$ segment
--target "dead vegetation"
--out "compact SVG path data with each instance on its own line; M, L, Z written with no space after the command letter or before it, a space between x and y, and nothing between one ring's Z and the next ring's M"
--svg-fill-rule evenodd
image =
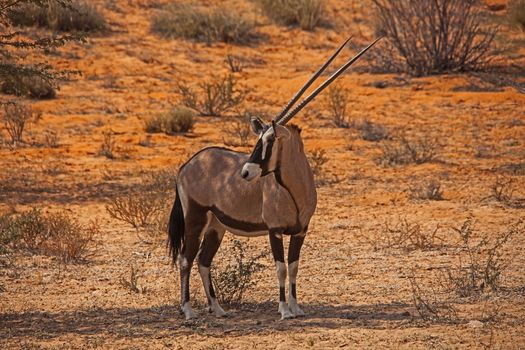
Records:
M412 0L400 2L393 0L373 0L376 11L376 31L378 35L384 35L386 39L382 50L375 51L379 63L376 68L399 72L405 72L418 76L448 72L479 70L486 68L495 57L494 48L494 43L498 28L494 25L487 22L475 0Z
M8 134L12 145L23 142L23 134L26 129L31 123L35 123L39 121L41 117L41 113L35 111L30 107L23 104L5 104L2 116L2 120L4 127Z
M138 234L146 233L148 237L145 241L165 233L169 216L169 212L175 192L176 172L174 168L169 168L163 170L146 172L141 175L138 184L132 188L129 192L121 194L109 199L106 205L106 210L111 217L131 225L135 229L141 240L144 239Z
M339 84L333 84L328 90L325 96L325 103L328 110L331 118L335 126L342 128L348 128L351 124L348 119L347 110L348 103L349 99L349 90L345 88Z
M424 224L417 221L411 221L405 217L392 221L385 221L382 229L373 234L359 233L358 238L366 242L376 251L387 249L399 249L408 252L416 250L433 250L444 246L444 240L439 224L432 225Z
M227 137L223 137L223 143L229 146L239 146L244 147L249 146L249 139L252 133L252 131L249 122L249 113L244 113L245 116L228 118L223 124L223 130L226 136Z
M443 283L449 290L454 292L460 297L467 297L476 296L484 292L490 291L494 292L500 289L503 274L508 267L508 263L503 257L507 246L511 239L524 232L524 226L522 221L518 221L510 226L503 232L498 235L492 240L487 237L475 238L475 221L471 216L465 220L461 226L452 229L460 238L460 247L463 254L458 258L458 262L453 266L444 270L442 279ZM477 243L472 242L477 239Z
M22 2L17 6L9 10L8 17L15 25L22 26L37 26L46 28L57 31L69 32L73 31L86 32L92 32L103 31L108 27L102 14L97 10L95 6L85 1L79 0L75 0L70 2L38 1L46 6L42 6L35 4Z
M121 276L119 281L122 286L127 289L135 293L144 294L148 291L148 288L139 282L142 276L139 270L133 263L130 267L130 271L129 275Z
M184 133L192 130L194 123L194 115L193 111L187 108L178 106L173 108L168 112L161 114L155 116L146 120L145 125L145 131L149 133L158 133L162 132L168 135L172 135L178 133Z
M232 73L241 73L245 65L243 60L241 57L230 54L228 54L225 59L224 61L227 66Z
M5 94L9 94L18 96L22 96L26 95L32 98L39 99L52 99L56 97L56 91L53 85L49 82L38 76L13 76L5 79L0 86L0 91Z
M22 249L30 252L33 254L40 254L52 256L58 258L62 263L77 262L84 260L91 254L95 244L95 238L99 232L99 228L97 222L92 222L86 225L80 223L68 213L63 212L44 214L41 209L35 209L17 214L5 214L0 217L0 250L5 251L12 249Z
M255 39L254 28L254 24L232 8L220 7L209 10L202 10L190 4L173 4L156 14L153 18L151 24L151 30L155 33L166 38L180 38L193 40L210 44L217 41L228 43L244 44Z
M515 186L515 179L511 177L505 176L497 176L495 180L490 189L491 190L491 194L483 199L493 199L502 204L508 207L518 207L520 206L514 195L516 189Z
M394 138L389 141L383 141L380 145L382 154L377 158L377 163L383 166L391 166L411 164L421 164L434 161L436 160L442 147L437 138L426 135L410 138L403 135Z
M439 180L432 180L424 181L420 183L410 187L410 196L412 199L429 200L443 200L443 192L441 188L441 184Z
M523 31L525 31L525 0L510 0L508 7L508 14L510 22L514 25L519 28Z
M367 119L365 119L355 125L355 127L359 132L362 139L367 141L376 142L383 140L387 140L391 138L390 134L387 128L380 124L371 121Z
M324 3L322 0L256 0L266 15L276 23L289 26L292 25L298 25L301 29L310 31L321 25L326 17Z
M103 138L103 140L100 146L98 153L98 155L103 156L109 159L115 159L116 157L115 150L116 152L116 141L114 137L114 132L111 130L106 130L102 132Z
M185 82L179 82L177 86L177 91L181 97L181 103L185 106L196 111L201 115L206 116L220 116L238 107L244 100L249 92L249 89L239 85L232 73L222 77L213 77L205 82L198 84L199 92Z
M215 261L220 261L225 263L214 265L214 276L213 281L217 291L217 297L221 303L232 304L237 304L241 303L246 292L257 285L256 274L266 267L259 261L268 255L268 250L262 250L257 254L251 253L248 245L240 240L235 239L229 244L223 244Z
M309 152L308 157L309 162L313 173L315 177L322 177L324 173L324 167L325 165L328 161L328 157L326 156L326 152L324 149L318 148L314 148L313 150Z

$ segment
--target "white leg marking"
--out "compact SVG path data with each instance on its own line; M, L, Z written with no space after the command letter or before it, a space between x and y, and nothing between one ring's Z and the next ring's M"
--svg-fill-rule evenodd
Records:
M210 268L208 268L199 264L199 272L201 276L205 290L207 296L210 301L210 304L209 308L211 312L213 312L216 317L225 317L226 313L219 304L216 298L212 297L210 294L210 289L211 281L209 277L210 275Z
M277 272L279 283L279 287L281 288L285 288L287 271L285 263L277 261L276 262ZM278 312L281 313L281 319L286 319L293 318L293 315L289 308L287 303L284 301L280 301L279 304Z
M296 298L293 296L292 291L292 285L296 286L296 278L298 271L298 261L296 261L288 265L289 281L290 285L289 286L289 307L294 316L298 317L300 316L304 316L305 314L301 309L298 304Z
M182 310L185 315L186 320L190 320L191 319L196 318L196 314L193 311L189 302L187 302L182 306Z

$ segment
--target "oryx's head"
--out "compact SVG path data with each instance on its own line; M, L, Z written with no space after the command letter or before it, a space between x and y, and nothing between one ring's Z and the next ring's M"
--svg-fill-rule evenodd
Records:
M269 124L267 124L258 117L252 117L250 120L252 131L258 135L258 139L253 151L251 154L249 159L244 165L241 172L241 176L248 181L253 179L258 176L264 176L278 169L279 161L279 154L278 150L282 145L283 142L290 137L290 132L284 127L273 122Z
M249 158L242 168L241 173L241 177L249 181L254 179L259 176L264 176L277 170L281 165L279 161L279 155L277 151L283 141L290 137L290 132L285 128L285 124L330 84L347 69L381 38L375 40L342 66L308 96L292 109L291 108L298 100L313 82L318 78L335 58L348 42L351 38L348 38L332 55L313 75L286 105L280 113L274 118L270 124L267 124L257 117L252 117L250 121L253 130L259 137L254 149Z

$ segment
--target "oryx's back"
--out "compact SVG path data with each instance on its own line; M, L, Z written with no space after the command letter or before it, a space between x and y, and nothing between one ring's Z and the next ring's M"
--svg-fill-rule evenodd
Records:
M182 206L189 211L193 207L199 207L204 210L213 212L220 219L224 217L231 218L253 223L262 223L261 213L262 203L262 193L260 181L250 183L241 178L241 167L246 161L249 155L218 147L210 147L202 150L195 155L181 168L177 181L178 190L181 197Z

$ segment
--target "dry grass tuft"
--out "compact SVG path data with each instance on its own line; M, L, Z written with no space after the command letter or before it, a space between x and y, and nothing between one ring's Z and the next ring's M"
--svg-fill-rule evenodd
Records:
M155 33L167 38L178 38L189 39L202 42L210 43L218 41L229 43L244 44L254 39L254 24L234 10L223 7L217 8L207 11L201 10L189 4L174 4L166 8L153 17L151 25L151 30Z
M510 22L519 28L523 31L525 31L525 0L511 0L508 7L508 14Z
M410 188L410 196L412 199L431 200L443 200L443 192L441 188L441 183L437 180L432 180L423 182L411 187Z
M46 4L45 1L40 1L46 6L40 6L33 4L23 3L10 10L8 15L10 19L15 25L24 26L34 26L45 27L54 30L68 32L74 31L85 32L93 32L102 31L107 28L106 22L102 14L98 11L94 5L85 1L75 0L69 3L65 6L57 2L51 1Z
M175 107L168 112L163 114L160 114L147 120L145 124L145 131L149 133L157 133L164 132L165 134L172 135L178 133L184 133L192 130L194 123L194 114L192 110L184 107Z
M275 22L284 25L298 25L301 29L310 31L321 25L325 17L325 13L324 2L321 0L257 0L256 2L260 5L265 14Z

